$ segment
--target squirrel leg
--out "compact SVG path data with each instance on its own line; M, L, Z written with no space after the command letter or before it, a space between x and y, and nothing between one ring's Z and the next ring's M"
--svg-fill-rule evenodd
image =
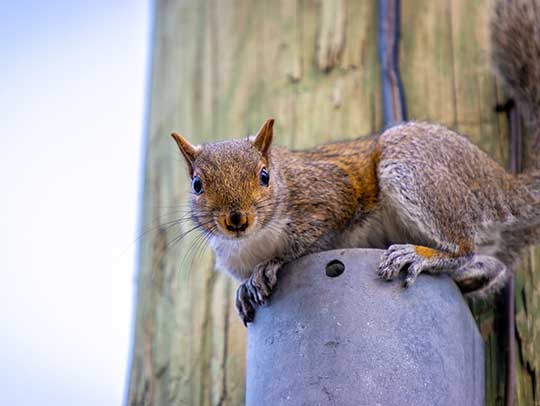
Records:
M457 270L451 275L467 298L474 299L487 297L498 291L502 288L513 271L515 263L518 261L524 248L540 241L540 226L525 228L513 230L508 230L502 233L501 238L502 242L493 256L476 255L471 262L462 268Z
M408 266L404 287L410 286L421 272L438 273L447 271L466 297L472 299L486 297L501 289L510 274L509 268L504 261L492 256L472 254L474 255L457 256L422 246L407 244L405 245L392 245L384 254L378 269L379 276L387 280L394 279L402 268Z
M255 308L259 305L263 305L266 299L270 296L273 289L277 282L277 273L282 266L282 262L278 260L271 260L257 265L255 269L248 279L247 279L238 287L236 297L236 308L239 316L246 326L248 322L253 322L255 314Z
M450 274L452 278L456 283L464 295L469 299L484 298L501 289L504 285L510 273L508 266L502 261L495 257L484 255L474 255L473 259L468 263Z
M382 257L377 271L379 276L384 279L389 280L394 279L402 269L406 268L407 275L404 282L404 286L407 287L413 284L419 274L423 272L438 273L456 270L471 260L471 255L458 255L422 246L410 244L394 244L389 247Z

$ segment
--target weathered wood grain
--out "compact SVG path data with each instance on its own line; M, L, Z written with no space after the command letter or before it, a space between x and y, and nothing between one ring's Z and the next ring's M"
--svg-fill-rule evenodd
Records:
M167 223L185 216L188 185L183 162L168 133L178 131L195 143L242 136L255 131L267 116L277 118L276 142L298 148L373 132L381 127L382 116L376 44L376 2L296 0L254 1L246 0L156 0L154 41L142 229L150 229L140 239L137 309L134 346L128 398L129 405L242 405L244 396L245 330L233 310L235 284L213 270L213 259L194 234L177 243L176 238L189 230L189 223ZM502 163L507 161L507 129L505 118L494 113L493 107L503 96L489 69L487 32L488 0L404 0L402 4L402 34L400 63L410 118L437 121L461 131ZM524 402L539 401L540 336L539 252L525 262L517 278L518 398ZM500 321L491 304L475 305L475 315L486 341L488 404L500 404L503 395L504 369L503 343L497 332Z

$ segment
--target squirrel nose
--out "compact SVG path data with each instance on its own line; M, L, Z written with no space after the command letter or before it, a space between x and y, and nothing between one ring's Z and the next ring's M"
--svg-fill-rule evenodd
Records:
M246 215L238 211L234 211L229 214L225 221L226 227L229 231L243 231L247 228L248 224L248 219Z

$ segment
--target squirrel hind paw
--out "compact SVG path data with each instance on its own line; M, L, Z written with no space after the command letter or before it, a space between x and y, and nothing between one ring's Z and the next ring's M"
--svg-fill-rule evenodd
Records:
M453 272L451 276L458 286L461 291L467 298L472 300L488 298L498 291L503 287L511 273L510 269L502 262L494 257L482 255L476 255L471 262Z
M397 277L400 271L404 268L406 275L402 285L406 288L412 286L421 272L428 272L435 273L440 272L442 259L444 262L444 255L440 252L431 248L409 244L394 244L389 247L383 255L377 270L378 275L385 280L391 280ZM452 261L447 261L449 266L453 266Z
M409 244L401 245L396 244L389 247L382 256L377 271L379 277L388 281L395 279L401 270L402 269L408 266L407 272L408 274L405 282L407 286L411 285L414 281L419 273L414 265L414 264L417 259L417 255L414 246ZM409 270L414 267L412 275Z

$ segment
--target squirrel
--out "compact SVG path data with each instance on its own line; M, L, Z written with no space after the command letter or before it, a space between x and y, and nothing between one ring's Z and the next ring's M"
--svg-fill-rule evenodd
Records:
M486 154L461 135L440 125L418 122L406 122L390 128L380 134L349 141L331 143L300 151L272 145L274 120L269 118L254 136L243 139L193 145L176 132L172 134L186 162L191 180L191 218L203 231L216 255L216 265L241 282L236 293L236 309L245 325L254 320L256 307L267 300L276 284L279 268L302 255L337 248L381 248L386 250L376 271L380 277L389 280L394 279L402 269L406 272L404 287L411 286L420 273L448 273L467 297L486 296L503 285L521 251L527 246L540 240L540 171L536 169L517 175L510 174ZM497 1L491 27L494 66L522 111L533 136L540 134L540 31L537 26L540 16L540 0Z

